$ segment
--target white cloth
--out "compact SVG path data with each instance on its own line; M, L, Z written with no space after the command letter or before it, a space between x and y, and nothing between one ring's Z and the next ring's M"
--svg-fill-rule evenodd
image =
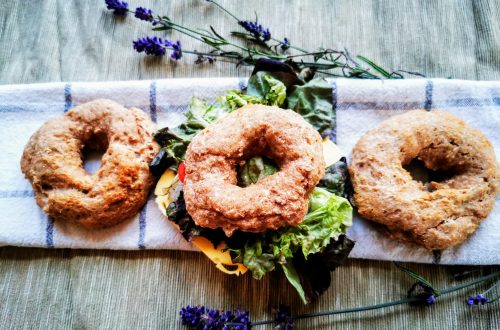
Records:
M128 107L137 107L150 114L160 127L177 125L181 122L189 100L194 96L211 101L229 89L239 89L245 85L247 79L225 78L205 79L177 79L150 81L33 84L29 85L0 85L0 247L5 245L58 248L121 249L166 249L195 250L161 214L151 197L141 212L133 218L115 227L98 231L88 231L70 223L48 219L36 204L30 184L21 173L19 163L24 145L41 124L48 119L59 116L73 106L98 98L110 98ZM333 91L332 95L336 109L337 119L336 131L333 136L340 148L348 155L354 144L363 133L390 116L405 111L424 108L431 109L439 108L452 112L483 132L493 143L496 154L500 155L500 82L479 82L448 80L399 80L395 81L332 79ZM438 262L437 255L417 246L390 240L377 231L375 225L355 216L354 225L348 231L349 237L357 241L350 257L359 258L423 262ZM500 210L499 205L475 233L461 246L442 251L439 262L448 264L500 264ZM89 162L88 166L93 167L96 163Z

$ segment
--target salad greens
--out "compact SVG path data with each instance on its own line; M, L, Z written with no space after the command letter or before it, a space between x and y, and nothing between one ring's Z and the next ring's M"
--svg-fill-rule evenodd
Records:
M267 273L280 267L289 281L296 289L304 303L313 301L330 286L330 273L346 259L355 243L345 236L346 229L352 224L352 207L349 200L352 195L352 189L344 158L326 169L326 174L310 195L308 212L301 224L295 227L288 226L275 230L268 230L262 233L248 233L237 231L230 237L226 237L222 229L208 229L197 226L187 212L182 191L177 199L168 206L166 212L170 220L178 225L183 236L188 240L196 236L202 236L210 240L215 247L224 240L234 262L243 263L256 279L260 279ZM249 79L246 91L231 90L225 95L218 98L217 102L209 105L195 97L191 100L185 122L175 128L164 128L155 133L155 138L162 148L150 165L151 172L156 175L161 175L169 166L175 170L184 158L187 147L196 134L215 121L242 106L250 103L280 106L290 108L300 114L317 130L323 135L327 135L334 124L334 113L331 100L331 88L325 80L315 79L305 82L288 70L283 70L283 63L273 68L272 62L257 68ZM270 159L257 155L245 161L237 169L238 185L244 187L254 184L263 178L279 171L277 165Z
M335 120L335 112L333 111L332 98L332 87L324 78L314 78L302 86L296 85L291 88L290 94L287 98L287 108L291 109L298 113L308 122L324 137L329 134Z
M255 183L264 177L275 173L279 170L272 160L259 156L255 156L245 161L244 165L238 170L238 185L244 187L248 186Z

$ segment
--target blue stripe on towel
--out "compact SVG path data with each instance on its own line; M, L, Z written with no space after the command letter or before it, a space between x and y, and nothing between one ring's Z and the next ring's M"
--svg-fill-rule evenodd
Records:
M146 203L140 212L139 217L139 233L138 248L141 249L145 249L145 239L146 223L146 219L147 201Z
M18 191L17 190L13 191L0 191L0 198L21 198L34 197L35 195L34 191L30 190L22 190Z
M240 78L238 84L240 91L243 91L246 87L246 80L247 82L246 78Z
M489 106L500 106L500 97L495 97L484 99L475 98L469 97L464 98L452 99L436 102L436 104L442 105L445 107L473 107L478 106L476 107Z
M64 96L65 100L64 107L64 112L66 112L73 107L72 101L72 97L71 92L72 87L71 83L67 83L64 88Z
M47 222L46 229L46 242L47 248L54 248L53 236L54 226L54 222L53 218L49 217L45 216Z
M376 101L371 102L346 102L338 103L337 110L407 110L422 109L422 102L392 102Z
M425 88L425 98L424 109L428 111L431 111L432 107L433 89L433 83L431 79L427 80Z
M332 83L332 106L333 116L332 114L333 122L333 126L331 131L329 135L329 137L332 141L336 143L337 141L337 122L338 124L336 112L338 101L338 89L337 82L334 80Z
M146 203L140 212L139 217L139 232L138 245L139 249L145 249L145 239L147 220L146 213L147 215L147 201ZM157 90L156 81L151 81L149 94L150 108L150 115L153 122L157 123Z
M152 121L156 123L157 121L157 94L156 96L157 90L157 85L156 81L151 81L150 88L149 96L150 106L150 116Z

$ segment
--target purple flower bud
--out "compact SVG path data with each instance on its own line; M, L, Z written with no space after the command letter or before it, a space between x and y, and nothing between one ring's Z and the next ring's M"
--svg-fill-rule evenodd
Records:
M133 42L133 48L138 52L144 52L149 55L163 56L166 52L164 42L161 38L155 37L143 37L145 38L140 38Z
M285 51L290 48L290 44L289 39L285 37L281 43L280 48L283 50L281 51Z
M114 12L114 14L119 15L124 15L127 13L128 9L128 3L124 1L114 0L105 0L105 4L107 5L107 9L115 11Z
M172 45L170 45L173 49L174 50L170 56L172 59L177 61L177 60L181 59L182 55L182 53L181 44L179 40L174 43L169 43Z
M476 298L478 302L478 304L480 303L482 305L486 304L490 301L488 299L481 294L479 294Z
M239 21L238 24L244 28L244 29L250 33L257 39L259 39L265 42L270 40L271 38L271 34L268 28L264 30L263 26L256 21L255 22L245 21Z
M153 13L152 10L142 7L137 7L135 11L135 17L141 20L152 22L154 19Z

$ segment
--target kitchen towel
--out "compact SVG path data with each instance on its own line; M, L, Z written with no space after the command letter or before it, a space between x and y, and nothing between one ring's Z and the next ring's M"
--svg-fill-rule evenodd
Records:
M86 230L74 224L57 221L47 217L36 204L31 186L21 173L19 163L24 146L32 134L49 118L60 116L74 106L99 98L110 98L128 107L137 107L149 114L159 127L174 126L182 122L189 101L193 96L212 101L230 89L240 89L245 87L247 80L234 78L170 79L151 81L93 82L77 83L55 83L24 85L0 85L0 246L8 245L34 247L98 249L164 249L197 250L194 246L186 242L173 225L168 222L157 208L152 195L140 213L133 218L111 228L95 231ZM500 155L500 82L483 82L437 79L385 80L332 79L332 98L336 115L336 125L331 137L348 157L357 139L365 132L391 116L414 109L440 109L452 112L483 132L494 145L496 155ZM441 251L429 251L412 244L390 240L372 223L355 216L353 225L348 231L348 236L357 242L350 256L356 258L450 264L500 264L500 210L497 199L496 208L473 235L462 245ZM85 166L91 171L99 166L99 161L90 159Z

